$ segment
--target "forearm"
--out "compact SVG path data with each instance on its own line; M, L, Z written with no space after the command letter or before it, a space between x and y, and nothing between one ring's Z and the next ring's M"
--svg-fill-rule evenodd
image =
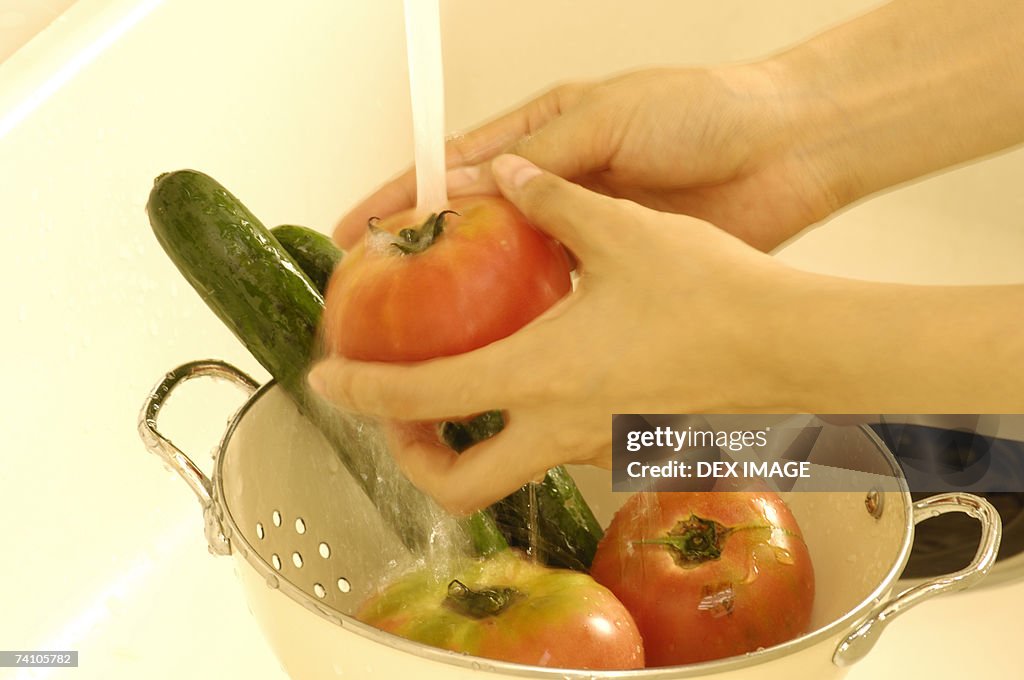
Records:
M1024 329L1019 322L1024 303L1024 286L917 286L864 282L800 273L793 278L806 279L789 288L786 311L779 314L779 334L786 344L784 364L790 373L794 404L809 412L839 413L892 412L929 413L1024 412Z
M898 0L819 36L764 63L779 86L780 104L791 122L795 144L792 152L812 159L828 183L836 208L887 187L1024 142L1024 4L1018 0Z

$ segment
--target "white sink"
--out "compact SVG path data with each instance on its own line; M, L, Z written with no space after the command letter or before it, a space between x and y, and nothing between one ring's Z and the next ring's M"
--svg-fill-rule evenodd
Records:
M262 380L267 376L187 286L153 239L143 208L155 174L189 166L218 177L269 225L292 221L329 232L334 220L359 197L410 162L411 144L401 2L375 0L256 3L239 0L82 0L0 67L0 236L6 329L0 372L5 377L0 490L4 543L0 565L0 646L9 649L80 649L82 667L50 674L70 678L282 677L258 633L227 565L206 555L199 510L184 485L145 453L134 429L143 396L166 370L192 358L217 357L233 362ZM589 2L584 13L572 0L480 3L445 0L443 14L449 130L461 130L559 81L597 76L649 63L711 63L760 56L875 4L861 0L822 2ZM851 209L784 250L780 256L798 266L852 276L915 282L1001 282L1021 280L1024 153L1018 151L905 188ZM185 449L205 459L239 397L213 389L201 409L197 400L167 412L166 427ZM921 631L950 604L930 603L902 619L851 678L883 677L900 662L899 631ZM1008 640L995 633L972 642L978 663L1009 664ZM943 646L935 677L946 677L956 662L970 669L965 647ZM984 607L965 598L949 616L980 616ZM1012 586L988 608L1024 596L1022 586ZM976 623L960 621L959 634L970 635Z

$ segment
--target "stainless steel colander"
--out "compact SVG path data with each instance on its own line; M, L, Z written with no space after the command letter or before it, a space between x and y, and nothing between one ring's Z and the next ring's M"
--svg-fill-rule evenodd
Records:
M625 678L644 680L714 676L718 680L841 677L845 668L867 654L886 624L904 610L938 594L971 587L994 565L1002 528L997 513L985 500L966 494L944 494L912 503L896 461L868 427L825 427L814 446L819 460L856 456L871 458L899 481L896 491L783 494L803 530L815 567L817 592L810 633L787 643L739 657L689 666L609 673L541 668L493 661L432 648L384 633L353 619L350 614L381 580L411 564L412 557L340 462L333 448L273 381L261 387L247 375L225 363L211 360L188 363L166 374L145 401L138 428L146 445L187 482L201 502L209 548L214 555L234 554L251 609L286 671L293 678L483 678L489 676L560 678ZM215 454L211 478L157 428L160 410L178 384L197 377L226 379L251 395L230 421ZM982 536L974 561L961 571L926 581L894 596L893 589L907 560L916 523L946 512L964 512L982 523ZM605 525L627 494L612 494L606 473L583 467L572 469L579 486L601 523ZM967 627L972 622L949 622Z

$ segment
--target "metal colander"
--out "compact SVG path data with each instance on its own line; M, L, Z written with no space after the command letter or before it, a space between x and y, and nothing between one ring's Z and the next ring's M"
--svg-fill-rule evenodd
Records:
M999 515L985 500L966 494L945 494L912 503L896 461L867 427L827 428L815 445L818 461L864 455L899 479L898 491L783 494L802 529L815 567L816 592L811 632L790 642L742 656L683 667L619 672L576 671L525 666L467 656L411 642L369 627L349 616L380 582L415 562L405 543L383 518L407 515L411 526L426 533L426 549L446 553L450 520L391 469L381 473L382 480L354 479L324 435L300 413L286 393L272 381L262 387L239 370L221 361L190 362L168 373L145 400L138 427L145 444L186 481L201 502L210 551L217 555L234 554L252 611L287 673L296 678L353 677L483 678L483 674L520 677L575 678L748 678L836 677L871 648L884 626L902 611L934 595L971 586L987 573L994 563L1000 535ZM249 398L232 418L216 450L210 478L158 429L159 412L177 386L198 376L228 380L249 393ZM982 523L982 538L973 563L962 571L926 581L894 596L891 592L908 558L915 523L946 512L964 512ZM629 494L612 494L606 473L583 467L572 469L576 482L603 526ZM395 484L396 503L380 511L362 490L373 482ZM351 446L367 447L360 454L380 456L379 440L355 422Z
M409 565L413 557L351 475L320 431L301 415L289 397L271 382L261 389L251 377L224 362L209 360L189 363L167 374L147 401L140 418L139 430L148 448L157 453L188 482L202 504L209 550L218 556L239 552L261 571L270 587L281 588L310 608L333 617L352 612L380 576ZM252 395L229 425L216 452L212 476L208 478L157 426L158 413L173 390L182 382L203 376L230 381ZM439 537L448 529L441 513L424 499L414 510L427 514L409 525L434 526ZM395 495L410 493L393 469L384 469L380 476L400 485ZM381 445L369 429L361 440L366 444ZM391 515L401 514L397 497Z

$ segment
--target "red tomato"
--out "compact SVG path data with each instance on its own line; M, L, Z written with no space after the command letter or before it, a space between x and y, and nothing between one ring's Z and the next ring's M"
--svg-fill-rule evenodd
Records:
M615 594L632 614L643 637L648 666L680 665L737 655L784 642L807 632L814 595L814 576L809 554L797 523L780 496L769 492L665 492L633 495L614 518L599 545L590 573Z
M412 210L373 223L365 239L348 253L329 281L324 318L327 350L354 359L380 361L415 361L467 352L507 336L542 313L571 289L569 258L559 244L534 228L512 204L498 197L481 196L453 200L437 220L434 215L421 225L415 224Z
M422 643L482 657L532 665L577 669L633 669L645 666L642 640L631 615L611 593L585 573L548 568L522 558L512 551L504 551L488 559L470 562L454 577L439 578L430 568L407 574L364 602L355 617L373 626Z

